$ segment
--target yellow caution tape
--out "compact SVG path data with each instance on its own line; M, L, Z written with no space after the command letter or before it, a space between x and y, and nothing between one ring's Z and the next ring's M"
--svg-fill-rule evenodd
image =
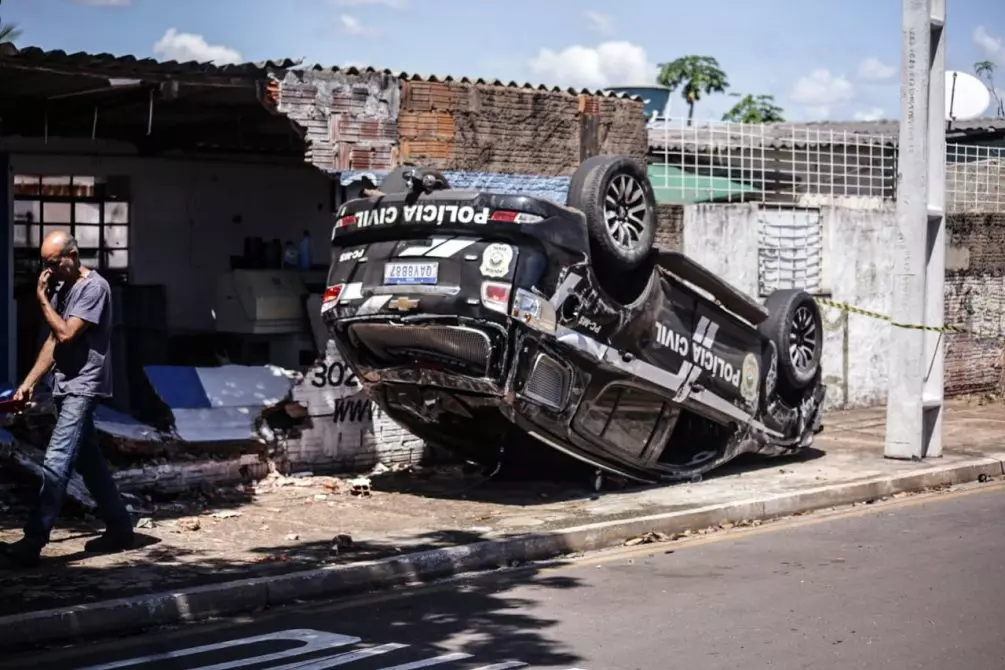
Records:
M897 327L908 329L942 333L967 334L983 339L995 340L1005 342L1005 336L984 334L957 326L945 326L941 327L899 323L894 321L890 316L856 307L827 299L816 297L815 301L822 305L836 308L849 313L856 314L888 322Z

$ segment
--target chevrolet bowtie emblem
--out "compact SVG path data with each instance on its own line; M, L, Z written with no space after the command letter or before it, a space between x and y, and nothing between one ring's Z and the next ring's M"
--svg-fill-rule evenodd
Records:
M405 297L399 297L392 300L387 304L388 308L404 312L417 308L419 304L419 300Z

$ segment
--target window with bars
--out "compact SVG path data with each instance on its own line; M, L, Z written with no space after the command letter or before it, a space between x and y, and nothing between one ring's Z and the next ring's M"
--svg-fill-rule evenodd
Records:
M77 239L82 261L87 265L95 268L111 282L122 283L127 282L129 266L131 209L128 177L46 176L15 174L14 179L14 222L13 226L15 273L35 275L39 271L40 242L47 234L59 230L67 231Z

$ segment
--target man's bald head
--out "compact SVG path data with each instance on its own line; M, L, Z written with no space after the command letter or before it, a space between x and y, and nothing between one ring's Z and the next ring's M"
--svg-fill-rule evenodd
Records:
M40 249L43 265L50 270L55 279L73 281L80 274L81 270L77 241L69 233L62 231L54 231L46 236Z
M54 259L60 257L69 255L77 250L77 245L75 239L68 233L64 231L55 231L48 234L43 241L41 248L41 255L46 259Z

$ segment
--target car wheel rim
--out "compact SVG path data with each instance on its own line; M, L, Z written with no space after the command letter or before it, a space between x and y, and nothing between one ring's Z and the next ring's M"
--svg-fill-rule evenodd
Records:
M800 306L795 312L789 339L789 349L791 359L796 369L802 372L810 371L813 367L818 349L818 336L817 327L811 311L808 306Z
M645 193L640 183L631 176L622 174L612 179L605 193L604 212L607 229L612 240L623 249L632 250L638 246L646 229L648 214Z

